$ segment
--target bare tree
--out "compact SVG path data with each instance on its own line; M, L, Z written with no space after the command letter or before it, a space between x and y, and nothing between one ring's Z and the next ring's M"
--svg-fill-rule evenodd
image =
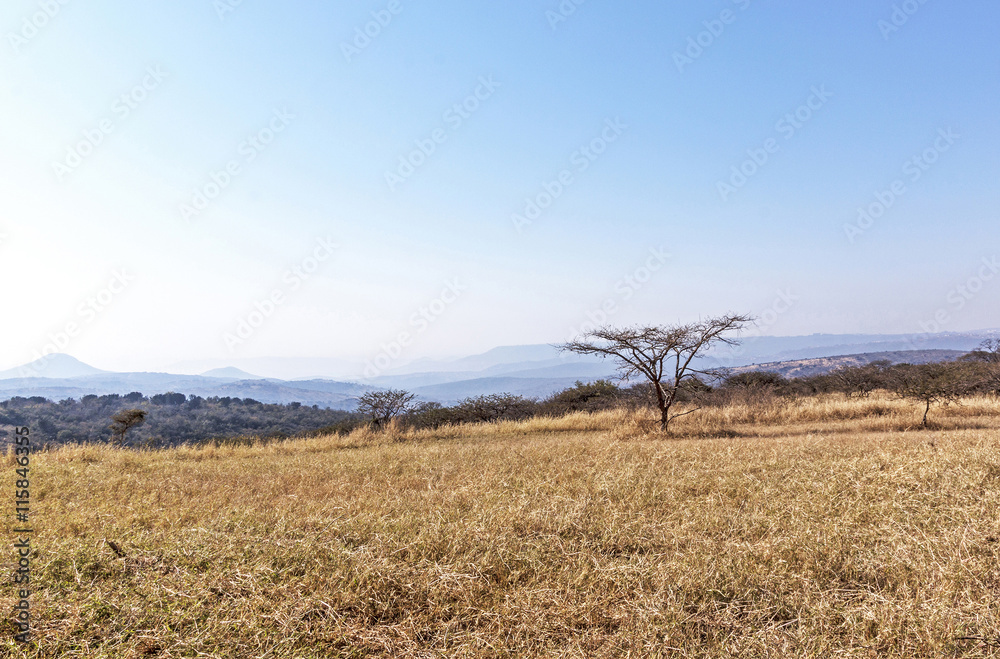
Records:
M992 363L1000 363L1000 338L996 338L992 339L988 339L983 341L979 347L980 351L987 353L987 360Z
M126 409L118 412L112 416L112 423L110 427L119 444L124 446L127 432L132 428L142 424L145 420L147 415L147 411L140 409Z
M995 395L1000 395L1000 338L986 339L973 351L961 357L958 361L978 365L982 370L978 388L984 393L989 393Z
M726 404L741 404L753 408L765 408L775 404L779 401L781 395L789 386L789 380L777 372L765 371L745 371L727 377L722 384L711 397L711 401Z
M991 364L1000 364L1000 339L986 339L975 350L963 356L961 359L965 361L981 362Z
M699 369L694 366L695 357L717 343L736 345L738 340L726 335L738 331L754 320L750 315L731 314L693 323L673 326L656 326L617 328L606 326L587 333L576 340L560 345L560 350L615 358L621 379L639 376L646 378L652 386L660 413L660 424L663 431L668 431L670 421L679 416L693 412L697 409L671 415L671 409L683 387L701 376L720 378L723 372L716 369Z
M459 402L457 407L460 416L471 421L487 423L498 421L502 419L522 419L530 416L535 406L535 401L521 396L508 393L500 393L467 398Z
M979 375L982 371L974 365L965 365L957 363L929 363L920 365L902 364L893 368L890 375L890 387L897 397L919 401L924 404L922 426L927 427L930 408L935 403L945 405L959 402L961 398L979 386Z
M384 427L392 418L407 411L415 397L415 394L402 390L387 389L366 392L358 398L358 411L370 417L373 428L378 429Z
M866 398L874 391L885 385L887 370L892 363L888 360L878 360L861 366L845 366L832 371L830 375L848 397L856 395L861 398Z

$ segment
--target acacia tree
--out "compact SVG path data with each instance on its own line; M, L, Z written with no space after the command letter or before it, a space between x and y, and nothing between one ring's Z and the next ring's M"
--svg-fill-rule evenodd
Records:
M981 368L983 374L980 379L979 388L985 393L991 393L995 395L1000 395L1000 338L984 340L977 349L961 357L958 361L966 363L974 364Z
M458 403L458 410L460 415L472 421L490 423L506 418L513 419L522 419L530 415L536 402L521 396L508 393L498 393L466 398Z
M982 371L974 365L965 365L958 363L929 363L917 365L903 364L893 367L890 378L890 387L897 397L907 399L915 400L924 404L922 426L927 427L930 408L935 403L945 405L959 402L961 398L979 386Z
M147 414L146 410L138 409L126 409L118 412L112 416L112 423L110 427L119 444L124 446L127 432L132 428L141 424L145 421Z
M867 398L874 391L885 385L887 372L891 364L890 360L878 360L862 366L850 366L842 367L832 371L830 375L848 397L856 395L861 398Z
M378 429L384 427L392 418L407 411L415 397L415 394L402 390L373 390L361 395L358 399L358 411L370 417L373 428Z
M988 339L983 341L976 352L983 354L983 361L993 364L1000 364L1000 338L996 338L992 339Z
M960 360L970 362L978 362L996 365L1000 365L1000 339L987 339L980 344L977 349L963 356Z
M668 432L670 420L699 409L672 414L671 409L685 385L692 384L701 376L718 379L723 372L717 369L699 369L694 366L695 358L715 344L737 345L738 340L727 334L738 331L754 320L749 314L729 314L693 323L670 326L654 326L618 328L606 326L584 334L577 339L559 346L560 350L615 359L622 381L637 376L645 377L652 386L660 414L661 431Z

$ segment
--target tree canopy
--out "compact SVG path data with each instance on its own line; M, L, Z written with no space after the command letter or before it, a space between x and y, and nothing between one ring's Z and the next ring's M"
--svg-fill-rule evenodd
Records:
M587 333L575 340L558 346L564 351L612 358L616 361L620 376L624 381L640 375L652 384L661 416L660 422L662 431L668 431L671 419L696 410L674 413L670 412L685 384L701 377L716 379L722 377L724 371L700 367L694 360L715 344L735 345L739 340L729 334L739 331L753 320L751 316L743 314L729 314L692 323L668 326L637 326L621 328L606 326Z

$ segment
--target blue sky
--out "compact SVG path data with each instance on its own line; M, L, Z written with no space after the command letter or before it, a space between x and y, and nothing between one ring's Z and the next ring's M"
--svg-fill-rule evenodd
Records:
M999 326L1000 278L996 275L1000 128L1000 6L993 2L851 0L836 4L717 0L679 3L382 1L346 3L185 0L148 3L9 0L0 11L0 269L6 313L0 369L23 363L51 345L105 369L159 370L192 358L226 363L257 356L337 357L360 363L384 352L398 365L414 359L474 353L499 345L564 341L593 318L617 324L683 322L734 310L762 316L761 334L953 331ZM546 207L527 224L529 201Z

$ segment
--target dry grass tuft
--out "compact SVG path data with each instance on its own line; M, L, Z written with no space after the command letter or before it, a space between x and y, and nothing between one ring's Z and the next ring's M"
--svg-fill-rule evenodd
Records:
M772 406L712 408L678 419L674 434L663 436L651 413L621 411L426 431L400 429L246 445L131 452L96 446L72 446L33 457L35 645L17 646L6 629L0 655L15 657L268 657L274 659L334 657L728 657L1000 657L991 640L999 634L1000 464L996 400L979 399L935 413L938 429L921 430L914 405L878 398L857 401L831 397ZM9 588L0 604L10 610ZM14 521L5 516L7 538Z

